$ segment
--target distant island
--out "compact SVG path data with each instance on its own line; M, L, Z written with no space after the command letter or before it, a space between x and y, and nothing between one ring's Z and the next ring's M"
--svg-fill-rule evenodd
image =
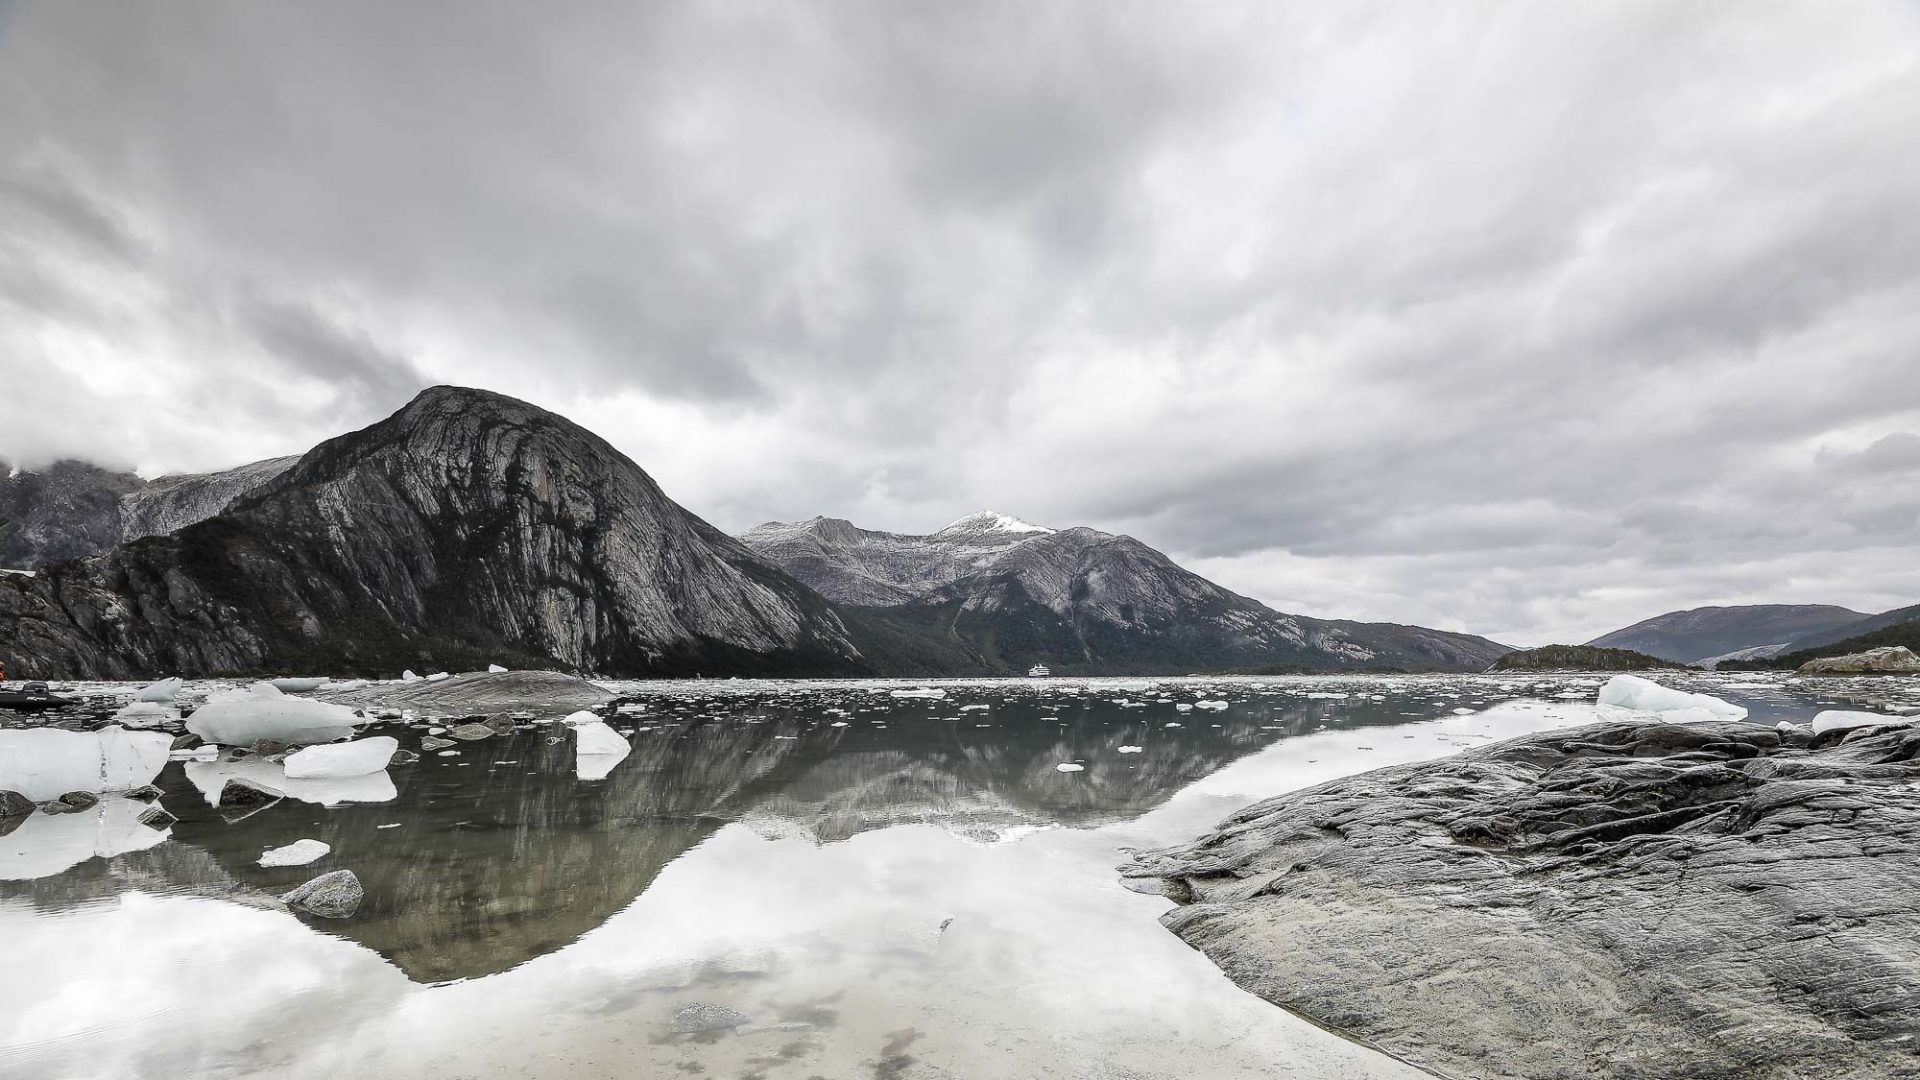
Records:
M1628 649L1608 648L1587 645L1550 645L1506 654L1495 661L1488 670L1492 672L1515 671L1635 671L1665 669L1681 669L1684 665Z

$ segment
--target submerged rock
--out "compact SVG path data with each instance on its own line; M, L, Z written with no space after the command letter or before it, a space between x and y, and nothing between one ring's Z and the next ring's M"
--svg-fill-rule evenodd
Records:
M421 748L426 751L433 751L457 745L454 740L428 735L421 740Z
M1920 673L1920 656L1904 646L1888 646L1840 656L1817 658L1806 662L1798 670L1800 674L1897 674Z
M43 808L44 812L52 814L74 813L90 809L99 804L99 798L90 792L82 791L73 791L62 794L57 798L46 803Z
M751 1022L751 1018L745 1014L724 1006L695 1002L684 1007L676 1014L672 1026L673 1034L697 1034L734 1029Z
M364 897L364 890L357 876L350 870L343 869L321 875L284 894L280 898L284 903L323 918L347 918L355 914Z
M217 808L229 821L247 816L276 802L282 797L279 793L268 790L242 779L228 779L220 789L217 801Z
M1162 920L1247 990L1444 1075L1463 1077L1781 1079L1820 1076L1869 1080L1920 1075L1920 805L1920 728L1863 729L1826 748L1796 749L1771 730L1739 724L1668 725L1639 721L1586 726L1511 740L1438 761L1382 769L1260 803L1227 819L1215 833L1178 849L1143 854L1121 870L1131 886L1181 903Z
M447 733L455 739L471 741L488 738L496 734L490 726L478 723L470 723L452 726Z

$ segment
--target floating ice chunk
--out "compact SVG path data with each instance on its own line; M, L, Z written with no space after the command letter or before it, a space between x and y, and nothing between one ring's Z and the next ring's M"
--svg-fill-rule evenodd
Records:
M1229 702L1222 700L1199 700L1194 703L1195 708L1215 711L1223 711L1229 707Z
M426 681L431 682L437 682L445 680L451 677L449 672L443 671L426 676Z
M163 732L130 732L116 725L93 732L74 732L44 728L0 731L0 790L14 790L34 802L45 802L71 791L106 792L130 790L150 783L168 761L171 738Z
M311 746L288 755L283 762L285 776L295 779L332 778L361 776L386 769L398 747L397 739L389 736L377 736L339 744Z
M155 728L180 719L179 710L153 701L136 700L117 710L113 719L124 727L138 729Z
M922 687L913 689L897 689L890 691L890 696L897 698L932 699L943 699L947 697L947 690L940 688L934 688Z
M362 679L343 681L328 681L324 686L329 693L342 693L362 689L369 685L368 680Z
M992 707L988 704L971 704L969 705L961 706L959 711L963 712L970 711L987 711Z
M1072 773L1084 771L1085 766L1081 764L1068 762L1055 765L1056 771L1063 773Z
M133 700L137 702L143 702L164 704L171 703L183 686L183 680L177 677L160 680L148 685L136 693Z
M602 721L589 724L582 724L576 727L576 778L583 780L597 780L605 778L631 751L630 743Z
M496 664L490 664L487 669L488 673L506 673L510 669Z
M229 779L240 779L255 787L285 797L326 806L348 803L382 803L397 798L397 788L385 770L360 776L331 778L289 778L279 764L254 756L238 760L188 761L183 766L186 775L211 806L218 806L220 793Z
M567 725L576 727L595 724L603 724L601 718L590 710L579 710L564 717L561 722Z
M1660 720L1670 723L1686 723L1708 721L1738 721L1747 717L1747 710L1715 697L1675 690L1634 675L1615 675L1599 690L1597 704L1659 715Z
M1470 708L1458 707L1452 710L1453 715L1471 715L1477 711Z
M1138 754L1143 752L1143 747L1128 745L1122 745L1117 748L1117 752L1124 754Z
M829 725L835 728L844 728L850 726L848 721L835 721Z
M421 677L410 669L402 671L400 678L402 682L409 682L419 681Z
M291 844L266 851L258 861L258 865L265 867L278 867L307 865L327 855L331 850L329 844L313 839L301 839Z
M18 826L0 839L0 880L31 880L59 874L94 857L107 858L156 846L170 837L169 827L156 828L140 822L141 817L152 812L150 804L126 799L105 799L86 811L56 815L37 813L19 821Z
M273 685L265 682L215 695L186 721L187 730L212 743L246 746L261 738L302 745L330 742L353 736L355 725L364 722L353 710L344 706L307 699L289 698Z
M324 678L304 678L283 678L270 680L271 684L278 690L285 694L309 692L327 684L328 680Z
M1828 732L1880 726L1900 726L1914 723L1913 718L1861 711L1828 710L1819 713L1813 718L1812 729L1816 735Z

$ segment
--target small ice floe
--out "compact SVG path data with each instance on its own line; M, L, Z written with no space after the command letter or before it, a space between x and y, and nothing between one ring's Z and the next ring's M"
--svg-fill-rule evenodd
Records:
M604 723L597 714L587 710L579 710L564 717L561 722L567 725L577 727Z
M1178 722L1169 722L1164 725L1165 728L1178 728L1182 727L1182 724Z
M631 744L603 722L576 725L574 729L576 738L576 779L597 780L605 778L631 751Z
M1085 766L1083 764L1068 762L1060 763L1055 766L1056 771L1063 773L1074 773L1084 771Z
M264 682L214 695L186 721L187 730L212 743L245 746L263 738L303 746L349 738L363 719L350 708L319 701L287 697L271 683Z
M844 728L850 726L848 721L836 721L828 725L834 728Z
M1117 752L1123 754L1138 754L1143 752L1142 746L1126 745L1122 745L1117 748Z
M113 720L126 728L145 729L159 727L180 720L180 711L170 706L152 701L135 700L120 708L114 715Z
M307 865L327 855L331 850L329 844L313 839L301 839L291 844L267 850L258 861L258 865L265 867L278 867Z
M134 695L133 702L168 704L172 702L183 686L183 679L176 677L159 680L144 687Z
M429 682L437 682L445 680L451 677L449 672L442 671L424 677Z
M288 755L282 763L287 778L302 779L337 778L361 776L385 770L398 748L398 741L390 736L377 736L339 744L310 746Z
M393 823L389 823L377 825L375 826L376 830L384 830L398 828L403 824L400 822L395 822Z
M1224 700L1204 700L1199 700L1194 703L1194 708L1216 711L1221 711L1225 710L1229 707L1229 703Z
M92 732L76 732L47 728L0 730L0 791L14 791L35 802L46 802L73 790L94 793L131 790L151 783L168 761L171 738L163 732L132 732L116 725Z
M282 766L256 755L238 760L187 761L183 767L187 778L203 795L209 806L219 807L221 794L230 780L237 780L272 795L327 806L349 803L381 803L397 798L397 790L389 774L384 770L352 777L302 778L287 777Z
M1192 704L1184 703L1180 703L1175 705L1176 710L1183 713L1192 711L1194 707Z
M1738 721L1747 717L1747 710L1715 697L1675 690L1634 675L1615 675L1602 686L1597 697L1597 704L1657 715L1661 721L1668 723L1692 723L1714 721Z
M273 686L284 694L302 693L309 692L327 684L328 680L324 678L279 678L270 681Z
M1909 717L1861 711L1829 710L1817 713L1812 722L1812 730L1817 735L1829 732L1881 726L1905 726L1915 722Z
M1476 711L1475 709L1462 707L1457 707L1451 710L1454 715L1473 715Z
M503 666L496 664L490 664L487 669L488 673L492 674L507 673L509 669Z
M939 688L922 687L913 689L897 689L890 691L890 696L897 698L924 699L943 699L947 697L947 690Z
M972 711L985 711L990 710L991 705L982 703L980 704L972 704L961 706L959 711L963 712Z
M400 676L400 681L409 683L419 681L421 677L411 669L407 669L402 672Z

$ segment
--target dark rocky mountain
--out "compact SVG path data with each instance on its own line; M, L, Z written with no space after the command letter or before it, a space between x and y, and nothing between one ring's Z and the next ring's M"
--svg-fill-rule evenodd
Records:
M62 460L42 470L14 471L0 461L0 568L36 569L47 564L101 554L123 541L170 532L220 513L231 503L290 468L299 458L285 457L255 463L218 473L167 475L150 482L133 473L111 470L77 460Z
M1679 668L1677 663L1630 650L1602 648L1593 646L1551 645L1513 652L1499 658L1488 670L1492 672L1511 671L1632 671Z
M1759 647L1786 644L1847 625L1867 617L1862 613L1831 605L1748 605L1724 607L1706 607L1664 614L1596 638L1586 643L1593 646L1628 649L1680 663L1690 663Z
M0 577L0 657L14 671L57 677L317 670L390 675L401 666L480 667L489 661L631 675L680 673L829 674L863 670L845 627L830 604L667 498L642 470L599 438L555 414L488 392L439 386L377 425L326 442L221 513L168 535L136 539L94 559L51 567L37 578Z
M1395 625L1328 621L1283 614L1189 572L1138 540L1082 527L1054 531L986 510L924 536L863 530L839 518L761 525L742 538L762 556L842 605L863 651L886 671L1008 674L1041 662L1064 674L1352 669L1481 670L1509 649L1483 638Z
M1897 646L1920 652L1920 613L1914 619L1876 627L1856 635L1812 646L1792 648L1765 658L1757 658L1749 662L1720 665L1727 668L1767 669L1797 669L1810 661L1859 654L1871 650Z
M109 470L77 460L61 460L39 471L17 471L0 461L0 568L31 569L53 562L98 554L121 541L120 499L143 486L145 481L133 473Z

